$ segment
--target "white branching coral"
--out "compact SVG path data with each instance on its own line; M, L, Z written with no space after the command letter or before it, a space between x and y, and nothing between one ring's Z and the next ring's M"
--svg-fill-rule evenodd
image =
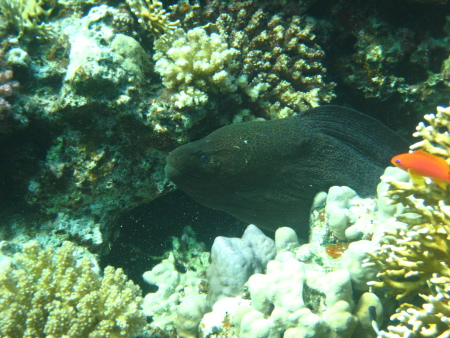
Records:
M387 332L381 331L378 337L401 338L450 337L450 329L450 196L448 192L432 182L422 185L411 183L402 183L387 177L383 180L391 184L386 196L391 197L392 203L401 203L404 207L403 211L397 216L397 220L405 223L405 228L386 234L385 240L380 249L374 253L369 253L370 257L365 265L377 265L380 270L378 281L368 282L372 288L389 288L388 295L392 295L399 300L414 300L414 296L420 296L424 301L423 305L402 303L391 319L400 323L389 326ZM436 114L431 114L424 116L428 124L420 123L414 136L423 138L423 140L413 145L411 149L423 149L432 154L443 157L446 161L450 161L450 107L445 108L439 107Z
M450 134L449 136L450 128L450 107L437 107L437 114L428 114L423 117L428 122L428 127L422 122L416 127L417 131L412 136L419 137L423 137L422 141L418 142L411 147L413 149L423 149L432 154L444 157L446 160L450 159Z
M93 262L85 256L77 260L78 249L72 242L65 242L59 249L42 249L36 240L24 245L22 253L16 254L9 264L0 269L0 337L130 337L141 332L146 323L145 317L141 309L142 298L140 288L127 278L122 269L115 269L110 266L106 268L102 277L95 271Z
M232 74L236 67L235 59L239 53L237 49L229 48L223 36L215 33L209 34L202 28L194 28L185 33L182 29L177 29L171 37L155 40L155 70L161 75L163 83L166 88L173 89L178 92L174 97L174 105L179 108L205 104L208 99L207 93L231 93L237 90L236 78Z

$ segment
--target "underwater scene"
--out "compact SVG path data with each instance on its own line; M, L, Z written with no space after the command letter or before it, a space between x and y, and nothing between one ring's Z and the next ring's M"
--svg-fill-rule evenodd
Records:
M254 0L242 1L194 0L0 0L0 338L106 338L110 337L175 338L450 338L450 0Z

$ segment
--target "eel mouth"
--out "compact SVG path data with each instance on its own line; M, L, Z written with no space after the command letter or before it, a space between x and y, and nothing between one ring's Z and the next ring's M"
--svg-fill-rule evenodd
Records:
M182 175L182 172L180 171L176 168L168 164L167 163L164 169L166 179L167 177L171 182L172 180L172 178L177 176Z
M185 172L169 164L165 164L167 165L164 168L164 173L167 179L172 182L177 186L181 184L187 180L192 180L197 181L195 180L205 181L200 176L194 175L190 173Z
M166 164L165 168L164 169L165 175L168 179L176 184L179 179L183 177L189 177L195 179L200 179L200 177L189 173L184 172L169 164Z

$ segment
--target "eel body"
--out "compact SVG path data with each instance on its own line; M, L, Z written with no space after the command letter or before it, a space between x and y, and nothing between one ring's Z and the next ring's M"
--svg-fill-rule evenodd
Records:
M308 221L313 198L319 191L326 191L332 186L349 186L364 197L374 195L380 176L392 157L408 150L408 142L375 119L351 109L337 106L322 106L310 110L300 115L277 120L244 122L220 128L204 138L178 147L169 154L165 171L167 176L178 188L203 205L226 212L246 222L255 224L265 229L274 230L281 226L289 226L300 232L308 231Z

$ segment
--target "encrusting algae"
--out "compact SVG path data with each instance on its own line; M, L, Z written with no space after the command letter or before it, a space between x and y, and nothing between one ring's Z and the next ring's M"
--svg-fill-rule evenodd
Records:
M401 301L413 301L413 296L420 296L424 302L421 306L403 302L391 317L396 325L388 326L387 331L380 331L378 336L391 338L406 337L449 337L450 333L450 215L450 193L428 180L423 184L398 182L389 177L382 178L391 185L386 195L392 199L393 204L401 203L404 207L403 211L397 216L397 220L405 223L405 227L394 232L387 232L380 249L373 253L368 253L371 257L366 260L365 266L376 265L381 270L378 274L379 281L368 282L372 289L389 288L388 296L392 296ZM411 146L412 150L423 149L428 153L442 158L448 163L450 156L450 108L437 107L437 114L429 114L424 117L428 124L420 123L414 136L423 138L423 140Z

